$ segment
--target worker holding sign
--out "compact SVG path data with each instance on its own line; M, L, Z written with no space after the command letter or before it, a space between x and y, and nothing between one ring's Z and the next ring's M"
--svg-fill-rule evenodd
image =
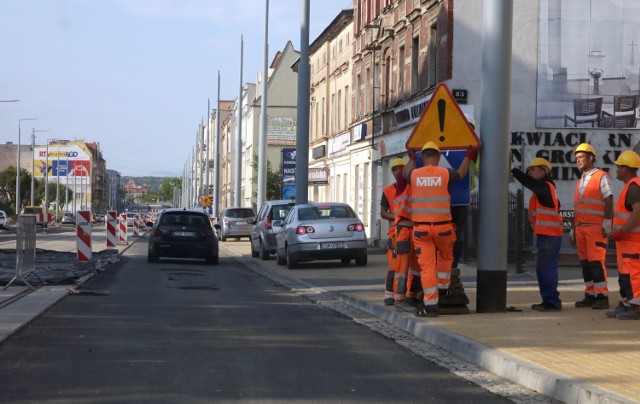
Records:
M450 196L448 184L458 182L467 175L470 160L477 156L477 148L469 148L458 170L449 169L438 166L441 157L438 145L432 141L427 141L422 148L422 158L425 167L416 168L416 153L415 149L409 149L410 160L405 167L405 175L411 188L411 195L410 199L412 219L414 223L413 237L416 253L421 271L421 280L423 292L423 302L424 306L417 310L416 315L420 317L438 317L439 294L449 294L451 267L453 256L453 245L456 239L454 227L452 223Z

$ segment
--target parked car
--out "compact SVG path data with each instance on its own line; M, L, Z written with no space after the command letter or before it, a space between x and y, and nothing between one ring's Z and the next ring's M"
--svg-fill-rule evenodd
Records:
M75 217L73 213L71 212L65 212L61 220L61 224L63 225L66 224L70 224L75 225Z
M220 215L220 219L218 223L220 226L220 239L224 242L229 237L235 237L238 241L240 237L250 237L252 224L248 223L248 219L254 219L256 215L252 208L233 207L229 207L223 209Z
M254 258L260 256L261 259L265 260L269 259L270 255L276 253L276 241L275 237L280 228L279 226L273 226L273 222L277 220L284 220L289 211L295 204L293 200L277 200L273 201L266 201L259 210L255 219L249 219L249 224L253 224L250 235L251 249L251 253Z
M219 259L218 241L213 227L206 213L198 209L182 209L172 208L163 211L149 235L148 248L148 262L158 262L160 257L195 258L203 258L210 264L217 264Z
M139 218L138 213L131 212L127 212L129 213L126 213L126 223L127 227L132 227L134 226L134 222L137 216Z
M340 203L310 203L294 206L283 221L274 221L273 226L282 226L276 237L277 248L276 253L278 265L286 264L289 269L297 268L299 263L304 261L340 259L345 265L354 259L357 266L365 266L367 262L367 239L363 223L348 204Z
M8 229L8 218L6 212L0 210L0 229L4 229L4 230Z

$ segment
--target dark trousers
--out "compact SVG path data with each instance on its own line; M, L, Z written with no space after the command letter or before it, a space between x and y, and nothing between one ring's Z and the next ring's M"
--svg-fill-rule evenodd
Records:
M562 303L559 297L558 286L558 261L562 237L558 236L537 235L536 245L538 250L536 268L536 272L539 285L540 294L542 298L543 302L557 308L562 308Z

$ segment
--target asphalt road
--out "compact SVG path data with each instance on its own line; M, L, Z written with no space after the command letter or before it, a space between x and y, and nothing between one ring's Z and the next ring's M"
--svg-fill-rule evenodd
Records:
M493 394L412 353L388 339L349 319L295 294L245 268L232 258L222 255L218 267L186 260L163 260L158 264L146 263L146 240L139 240L124 253L123 260L82 285L81 294L69 296L0 345L0 378L2 385L1 402L63 402L67 403L110 402L178 402L182 403L237 402L440 402L444 403L507 402L505 398Z

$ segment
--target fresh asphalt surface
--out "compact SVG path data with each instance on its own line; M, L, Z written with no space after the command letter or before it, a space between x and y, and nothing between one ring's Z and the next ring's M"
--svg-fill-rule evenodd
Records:
M247 269L223 253L217 267L185 260L163 260L158 264L146 263L146 240L140 239L123 254L123 260L92 278L80 288L83 293L68 296L0 345L0 378L3 382L0 402L63 402L67 403L106 402L373 402L508 402L505 398L493 394L406 350L390 340Z

